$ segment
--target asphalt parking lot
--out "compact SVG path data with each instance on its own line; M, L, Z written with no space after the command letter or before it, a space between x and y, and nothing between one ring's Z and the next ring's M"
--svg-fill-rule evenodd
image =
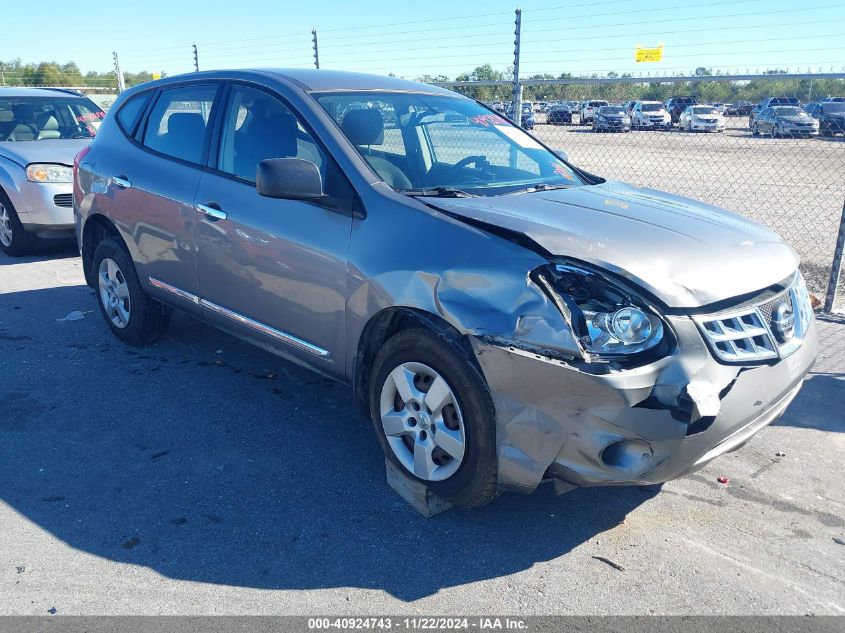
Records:
M740 451L724 456L698 473L659 487L580 490L558 497L546 486L530 497L507 493L488 507L473 512L453 510L432 519L422 518L386 486L381 453L371 428L353 415L349 390L185 317L177 317L167 339L149 349L128 348L110 335L86 286L72 245L58 245L22 261L0 256L0 610L12 614L358 614L838 614L845 613L845 488L842 484L845 435L845 321L821 322L822 350L817 366L786 415Z
M745 117L728 117L725 133L693 133L678 131L635 131L628 133L593 133L590 127L538 124L533 133L550 146L566 151L573 163L593 173L637 185L651 187L710 203L747 216L777 231L801 255L803 271L811 291L823 296L827 283L845 196L845 136L810 138L765 138L752 136Z

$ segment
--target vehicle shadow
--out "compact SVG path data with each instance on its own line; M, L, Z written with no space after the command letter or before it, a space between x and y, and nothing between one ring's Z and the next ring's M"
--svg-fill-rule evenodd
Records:
M142 565L171 578L265 589L304 589L343 587L381 589L405 601L428 596L442 588L508 575L561 556L621 522L628 513L655 495L659 487L578 490L560 497L545 485L533 495L506 494L491 505L475 511L454 510L429 520L421 517L386 486L382 455L371 427L354 416L349 389L185 317L175 317L170 336L154 347L129 348L112 337L98 315L91 291L82 285L0 295L0 474L0 499L39 528L79 550L115 561ZM92 313L78 321L56 321L73 310ZM27 565L31 552L21 544L16 564Z
M775 424L779 426L790 426L832 432L845 433L845 422L840 415L831 414L832 411L842 411L845 407L845 372L840 373L824 373L812 374L805 380L801 390L796 398L780 419Z
M58 259L75 257L79 257L79 252L76 242L74 238L63 238L61 239L39 239L34 254L23 257L11 257L0 251L0 266L32 262L37 261Z

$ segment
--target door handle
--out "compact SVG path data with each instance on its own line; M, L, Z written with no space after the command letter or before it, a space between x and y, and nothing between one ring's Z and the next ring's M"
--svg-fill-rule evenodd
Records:
M226 212L222 211L217 203L212 202L205 204L197 204L197 209L208 217L215 220L224 220L228 217Z
M112 182L120 189L127 189L131 188L132 184L130 180L129 180L124 176L116 176L112 178Z

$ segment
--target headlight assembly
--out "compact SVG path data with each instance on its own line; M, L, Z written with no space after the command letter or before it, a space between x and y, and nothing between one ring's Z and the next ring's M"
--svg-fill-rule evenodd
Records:
M601 361L626 360L649 351L656 352L660 346L667 349L670 336L662 320L645 301L605 276L586 268L567 264L553 264L535 271L534 277L554 302L570 326L583 351L585 359L589 361Z
M27 178L30 182L43 183L73 183L73 175L72 168L63 165L51 164L29 164L26 169Z

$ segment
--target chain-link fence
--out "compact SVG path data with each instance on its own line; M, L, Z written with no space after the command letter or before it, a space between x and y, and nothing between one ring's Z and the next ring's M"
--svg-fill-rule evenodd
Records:
M833 79L813 90L812 80L793 82L804 90L783 95L783 78L775 75L751 81L711 77L705 82L675 83L636 83L603 79L524 83L520 122L548 146L566 153L573 164L606 178L620 180L639 186L651 187L723 207L744 215L777 231L801 255L801 268L813 293L823 300L828 289L845 198L845 126L839 116L845 113L845 103L830 100L828 93L845 95L845 81ZM509 101L511 88L503 82L486 85L456 82L441 84L474 97L480 97L515 120ZM770 103L760 96L779 97Z

